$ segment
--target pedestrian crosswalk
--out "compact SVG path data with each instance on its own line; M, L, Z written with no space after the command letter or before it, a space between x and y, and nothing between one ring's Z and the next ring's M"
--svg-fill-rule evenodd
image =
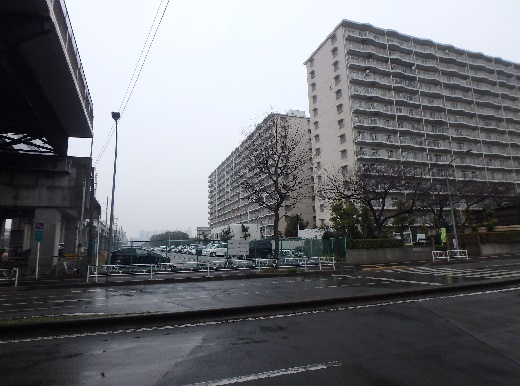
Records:
M508 269L488 269L490 268L483 269L461 268L439 267L430 267L424 266L422 267L401 267L384 269L384 272L390 272L425 275L459 277L470 278L493 279L509 278L520 277L520 268Z

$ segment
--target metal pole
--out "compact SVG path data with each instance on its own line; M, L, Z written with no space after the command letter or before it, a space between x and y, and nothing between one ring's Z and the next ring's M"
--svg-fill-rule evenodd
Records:
M454 237L453 243L454 245L454 249L458 251L458 241L457 237L455 221L454 216L452 201L450 191L449 181L448 176L448 172L446 175L446 179L448 194L450 207L452 226L452 230Z
M109 230L109 237L108 242L107 257L111 263L111 257L113 238L113 234L112 229L113 231L114 211L114 202L115 186L117 166L118 128L118 121L120 117L120 113L116 112L112 112L112 117L115 121L116 126L115 131L115 151L113 173L112 193L111 200L111 208Z
M455 221L453 208L450 189L449 182L448 174L449 170L448 170L453 161L462 156L472 151L471 150L470 148L463 153L451 159L446 168L446 180L450 209L452 224L452 229L454 237L453 243L454 245L454 249L458 251L458 241Z

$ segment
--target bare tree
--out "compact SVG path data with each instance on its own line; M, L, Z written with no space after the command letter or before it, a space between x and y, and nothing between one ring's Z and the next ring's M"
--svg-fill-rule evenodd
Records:
M311 188L309 171L311 159L308 142L306 121L301 119L293 119L287 116L274 113L266 117L248 136L244 142L245 168L238 175L238 182L249 201L274 214L274 257L278 258L279 246L279 222L299 201L303 195L308 195Z
M428 182L420 175L416 175L402 165L383 165L371 164L358 167L345 172L327 173L320 189L320 195L326 200L330 202L337 200L353 201L367 208L372 215L376 228L376 234L378 238L382 238L384 234L384 226L391 219L407 214L411 214L416 207L418 199L428 192ZM390 197L395 195L406 197L403 205L390 209L388 201Z

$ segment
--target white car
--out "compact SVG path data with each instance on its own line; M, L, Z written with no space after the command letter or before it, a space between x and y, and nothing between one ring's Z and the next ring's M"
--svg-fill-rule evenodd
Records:
M219 244L213 244L203 250L202 251L202 255L206 256L215 257L217 256L226 257L228 249L227 244L223 243Z

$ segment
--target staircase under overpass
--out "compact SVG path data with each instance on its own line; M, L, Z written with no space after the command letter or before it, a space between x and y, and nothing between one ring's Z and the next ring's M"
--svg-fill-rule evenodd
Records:
M17 235L10 254L17 255L30 248L34 252L36 244L32 235L34 221L46 221L46 236L41 244L42 262L49 265L55 264L60 243L64 243L71 253L77 253L82 239L89 236L78 234L89 220L98 218L100 208L92 193L92 159L67 157L68 138L93 138L93 106L72 28L67 12L64 0L0 0L0 235L4 234L5 218L13 219L12 231ZM28 266L34 265L33 253ZM0 239L0 248L8 246L2 244Z

